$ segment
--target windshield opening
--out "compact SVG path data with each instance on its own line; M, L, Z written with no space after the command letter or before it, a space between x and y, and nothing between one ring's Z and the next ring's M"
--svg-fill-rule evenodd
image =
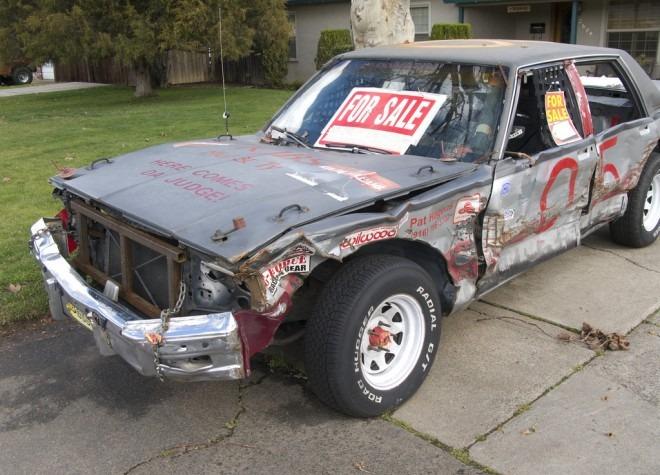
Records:
M507 71L497 66L445 63L435 61L351 59L338 62L312 80L274 119L266 134L277 135L276 129L305 138L306 143L317 148L374 150L386 153L414 155L447 160L475 161L488 158L491 152L502 108L506 84L502 75Z

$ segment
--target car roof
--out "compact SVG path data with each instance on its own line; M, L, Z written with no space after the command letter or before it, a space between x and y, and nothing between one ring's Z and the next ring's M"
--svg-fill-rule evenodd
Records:
M536 41L481 39L471 40L448 40L426 41L361 49L339 55L337 59L378 59L385 60L408 59L452 62L456 63L504 66L510 69L512 73L521 67L568 59L590 57L617 57L624 63L636 85L649 114L660 113L660 91L647 74L627 52L617 49L592 46Z
M473 39L475 40L448 40L426 41L362 49L344 54L342 58L405 59L439 60L472 64L497 65L507 66L513 69L527 65L582 56L607 55L619 55L619 50L607 48L549 42L535 41Z

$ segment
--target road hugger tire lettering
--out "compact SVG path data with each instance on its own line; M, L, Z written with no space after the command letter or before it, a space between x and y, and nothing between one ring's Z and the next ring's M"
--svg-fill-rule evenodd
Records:
M311 389L324 403L339 411L352 416L365 417L377 416L405 401L417 390L429 372L439 347L441 311L436 285L425 271L415 263L400 257L381 255L357 257L343 266L326 285L307 324L305 339L305 364Z

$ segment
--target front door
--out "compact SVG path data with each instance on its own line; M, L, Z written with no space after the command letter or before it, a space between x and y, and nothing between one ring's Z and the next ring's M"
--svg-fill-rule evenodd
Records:
M483 221L482 246L485 259L485 271L478 285L480 295L525 270L534 264L577 245L580 237L580 219L589 202L589 187L597 162L596 143L589 126L583 128L582 110L579 106L567 71L572 64L555 64L523 72L520 76L517 107L504 158L496 163L493 188Z

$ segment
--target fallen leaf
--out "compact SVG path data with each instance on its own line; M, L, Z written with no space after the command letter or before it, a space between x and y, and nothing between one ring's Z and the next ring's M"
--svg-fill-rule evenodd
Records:
M605 395L601 397L601 400L606 401L608 400L608 396L606 395Z
M21 291L22 287L20 284L16 284L10 283L8 287L8 291L14 294L16 294Z
M605 435L608 437L613 437L614 435L614 433L612 432L607 432Z
M365 468L365 464L362 462L355 462L354 465L355 468L360 471L366 473L371 473L370 471Z
M5 183L7 183L11 181L11 178L10 177L6 177L6 176L2 178L2 181Z
M73 161L74 159L75 158L71 156L67 156L63 159L66 161Z
M530 435L536 432L536 430L534 426L533 426L521 432L523 433L521 434L526 435Z
M573 339L573 335L570 333L565 331L561 331L557 336L557 339L564 341L570 341Z

